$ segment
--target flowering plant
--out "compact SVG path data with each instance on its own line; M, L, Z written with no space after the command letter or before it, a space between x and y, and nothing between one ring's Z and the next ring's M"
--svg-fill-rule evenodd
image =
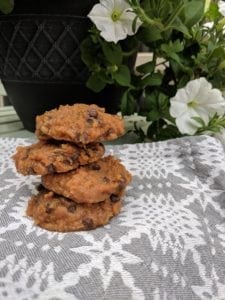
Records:
M87 82L87 86L98 93L107 85L114 84L120 86L123 91L121 102L121 111L123 115L129 115L135 113L146 118L149 123L147 130L135 126L135 131L140 137L155 140L160 140L182 136L206 133L219 133L225 126L225 100L222 94L225 87L225 2L221 1L197 0L101 0L93 7L88 16L93 23L88 36L81 44L82 58L90 71L90 76ZM141 44L152 54L152 58L146 63L134 68L129 68L129 61L139 49Z

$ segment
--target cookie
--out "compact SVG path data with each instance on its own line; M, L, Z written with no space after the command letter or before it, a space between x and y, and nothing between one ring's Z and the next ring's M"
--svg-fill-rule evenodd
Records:
M36 117L36 134L39 139L45 140L52 139L68 141L78 144L86 144L94 142L99 142L113 140L124 134L124 125L121 117L105 113L105 110L95 105L75 104L71 106L69 105L61 106L57 109L46 112L42 115Z
M104 155L104 146L99 143L94 144L90 144L83 148L77 146L77 145L69 143L64 143L49 141L41 141L29 146L22 147L18 147L16 154L12 158L14 159L17 171L24 175L44 175L46 174L66 172L75 169L81 165L89 164L90 163L96 161Z
M96 162L85 166L82 166L75 170L67 173L57 174L52 174L46 175L42 177L42 183L44 187L58 194L66 197L79 203L95 203L103 201L111 197L116 197L124 191L126 186L131 180L131 175L119 161L115 157L111 156L106 157L102 158Z
M102 202L93 204L79 204L64 197L58 195L46 190L41 190L38 195L32 197L28 203L27 214L28 216L33 218L36 224L41 227L53 231L64 232L82 230L90 230L103 225L107 224L112 217L118 214L121 208L121 200L119 197L116 202L109 199Z

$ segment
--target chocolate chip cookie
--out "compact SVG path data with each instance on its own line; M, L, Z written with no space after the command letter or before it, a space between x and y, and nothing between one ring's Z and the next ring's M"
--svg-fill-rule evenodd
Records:
M95 105L75 104L71 106L69 105L61 106L57 109L46 112L42 115L36 117L36 134L39 139L44 140L52 139L68 141L78 144L86 144L94 142L99 142L113 140L124 134L124 125L122 119L118 116L105 113L105 110Z
M14 159L17 171L24 175L43 175L47 174L56 173L66 172L75 169L81 165L89 164L90 163L96 161L104 155L104 147L101 143L89 144L82 148L74 144L65 142L60 143L55 141L40 141L32 145L23 147L18 147L16 154L12 158Z
M28 203L27 214L28 216L33 218L36 224L41 227L51 231L55 231L64 232L82 230L90 230L103 225L107 224L112 217L118 214L121 208L121 199L118 197L117 201L113 201L109 199L99 203L91 204L79 204L64 197L57 195L50 191L43 190L37 195L32 197Z
M119 161L119 160L112 156L109 156L102 158L96 162L88 165L82 166L75 170L67 173L46 175L42 177L42 183L44 187L58 194L71 199L78 203L95 203L103 201L110 198L110 197L115 200L125 189L127 185L131 180L131 175Z

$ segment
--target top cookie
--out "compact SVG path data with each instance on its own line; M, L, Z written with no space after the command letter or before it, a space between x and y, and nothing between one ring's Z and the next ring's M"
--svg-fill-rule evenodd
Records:
M119 116L107 114L104 109L97 106L97 105L75 104L71 106L69 105L61 106L57 109L46 112L42 115L36 117L36 134L40 140L44 140L53 139L73 142L79 144L87 144L89 143L113 140L124 134L124 125L122 120Z

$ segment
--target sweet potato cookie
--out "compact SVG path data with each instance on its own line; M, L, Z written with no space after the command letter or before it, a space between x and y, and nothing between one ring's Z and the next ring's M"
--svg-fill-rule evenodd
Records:
M36 117L36 134L38 138L43 140L52 139L68 141L80 144L87 144L93 142L98 142L112 140L124 134L124 125L122 119L118 116L105 113L105 110L95 105L75 104L71 106L69 105L61 106L57 109L46 112L42 115Z
M22 147L18 147L16 154L14 154L12 158L14 159L17 171L24 175L44 175L46 174L66 172L75 169L81 165L89 164L90 163L96 161L103 156L104 152L104 146L99 143L86 145L86 147L82 148L74 144L49 141L41 141L29 146Z
M121 208L121 202L120 198L112 200L108 199L102 202L93 204L78 204L64 197L57 195L52 192L46 190L42 190L37 196L32 196L28 204L27 213L28 216L33 218L36 224L41 227L51 231L55 231L64 232L82 230L89 230L107 224L112 217L118 214Z
M71 199L79 203L95 203L103 201L111 197L115 198L124 191L126 186L131 180L131 175L125 168L117 159L112 156L107 156L90 165L82 166L75 170L67 173L46 175L42 177L42 183L44 186L46 188L53 191L58 194Z

